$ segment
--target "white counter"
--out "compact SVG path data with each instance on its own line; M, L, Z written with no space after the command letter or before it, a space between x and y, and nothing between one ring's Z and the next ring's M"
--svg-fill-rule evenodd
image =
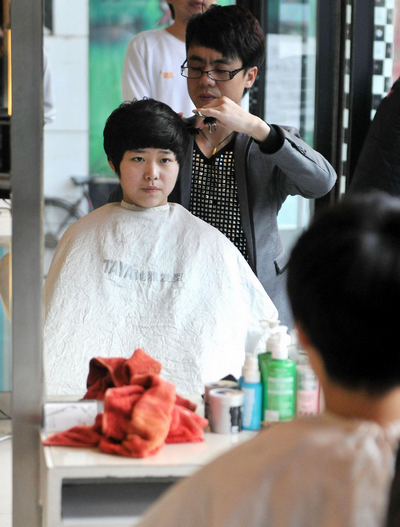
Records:
M133 526L146 509L174 482L193 473L216 457L240 443L253 437L256 433L244 431L236 435L225 435L205 433L205 442L167 445L155 456L142 459L132 459L104 454L94 449L67 447L42 447L41 469L43 500L43 527L73 526L78 527L127 527Z

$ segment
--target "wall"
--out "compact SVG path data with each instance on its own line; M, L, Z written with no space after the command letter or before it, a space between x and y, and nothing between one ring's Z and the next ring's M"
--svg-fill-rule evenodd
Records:
M53 7L53 34L44 36L44 46L48 55L55 95L56 116L54 121L45 125L44 134L44 190L45 196L54 196L72 199L77 193L70 181L70 175L88 175L89 140L88 81L88 64L89 20L88 0L54 0Z

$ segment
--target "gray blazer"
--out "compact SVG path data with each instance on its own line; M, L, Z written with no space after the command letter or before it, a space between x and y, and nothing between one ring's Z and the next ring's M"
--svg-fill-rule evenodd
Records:
M292 128L275 127L283 139L283 146L273 154L264 154L259 145L250 137L244 134L238 134L235 141L234 154L235 168L242 225L247 241L250 265L277 308L281 322L292 327L292 317L287 296L284 272L287 264L287 256L283 248L278 229L277 214L288 195L300 195L307 198L318 198L329 192L336 182L336 173L328 162L301 139L296 129ZM192 173L192 156L194 139L192 136L190 145L176 185L169 197L169 201L179 203L189 210Z

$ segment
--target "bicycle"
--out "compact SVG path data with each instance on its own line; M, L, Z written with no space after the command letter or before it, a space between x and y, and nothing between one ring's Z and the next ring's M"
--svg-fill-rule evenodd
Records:
M76 201L72 202L58 198L45 198L44 203L44 243L45 247L44 256L44 275L46 277L57 246L64 232L74 223L85 215L81 208L83 203L86 202L88 207L88 212L95 210L89 193L89 185L98 175L94 174L87 177L71 176L71 180L76 187L81 187L82 192Z

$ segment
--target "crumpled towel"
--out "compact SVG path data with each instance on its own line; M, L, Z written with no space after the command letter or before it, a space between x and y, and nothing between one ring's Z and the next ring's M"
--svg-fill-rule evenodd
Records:
M83 398L90 399L103 400L106 390L111 387L117 387L132 384L132 379L135 375L150 374L160 374L162 367L160 363L145 353L143 349L137 348L130 359L96 357L92 359L89 364L89 372L87 380L87 391Z
M139 348L130 359L108 358L95 358L91 360L87 384L88 390L84 398L104 399L104 413L97 415L94 426L77 426L65 431L51 436L42 442L46 446L98 446L102 452L130 457L147 457L155 454L167 443L196 442L204 440L204 428L209 424L207 420L194 413L196 405L176 394L175 386L161 378L158 374L161 370L161 365Z

